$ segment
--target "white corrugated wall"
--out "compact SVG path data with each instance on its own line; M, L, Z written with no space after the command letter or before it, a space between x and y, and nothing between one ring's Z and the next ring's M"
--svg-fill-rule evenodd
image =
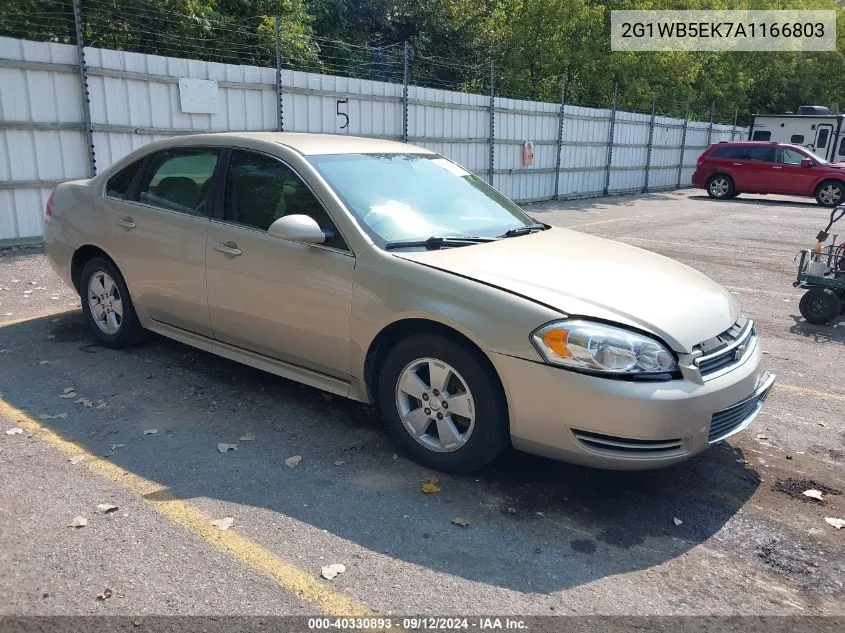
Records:
M96 170L102 170L132 151L153 140L180 133L277 129L276 70L90 48L85 48ZM89 177L76 46L0 38L0 241L40 236L42 211L51 188L59 181ZM564 107L562 120L560 104L495 98L492 184L512 199L526 201L640 191L646 186L650 115L570 106ZM403 134L403 85L283 70L282 75L282 105L284 130L358 135L401 140ZM408 141L445 155L488 180L491 172L491 105L489 96L410 86L407 101ZM679 171L684 125L682 120L655 117L648 181L649 191L688 184L696 160L711 135L713 141L741 137L743 130L697 122L687 123L683 166ZM179 78L217 80L219 88L218 108L214 114L185 114L180 107ZM534 142L534 165L522 165L522 142Z

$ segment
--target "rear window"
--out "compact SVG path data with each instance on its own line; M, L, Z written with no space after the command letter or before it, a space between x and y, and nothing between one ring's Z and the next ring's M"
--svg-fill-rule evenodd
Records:
M804 141L804 135L792 135L790 139L790 143L797 144L802 144Z
M764 130L758 130L753 133L752 140L757 141L769 141L771 138L771 132Z
M107 182L106 189L106 195L110 197L121 199L127 199L131 194L131 186L136 175L143 162L143 159L131 164L120 171Z

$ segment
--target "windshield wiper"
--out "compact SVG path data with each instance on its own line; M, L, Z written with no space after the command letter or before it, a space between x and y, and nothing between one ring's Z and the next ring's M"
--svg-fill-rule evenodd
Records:
M537 224L533 225L529 225L511 229L498 237L503 238L508 238L515 237L531 233L537 231L546 230L546 225L542 224Z
M414 240L387 242L384 247L387 250L399 248L412 247L424 247L429 250L437 250L445 246L463 246L487 242L495 241L500 238L492 237L468 236L433 236L425 240Z

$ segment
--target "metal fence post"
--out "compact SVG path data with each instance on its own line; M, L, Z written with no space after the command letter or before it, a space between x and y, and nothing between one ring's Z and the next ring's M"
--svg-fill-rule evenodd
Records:
M642 191L644 193L648 192L653 146L653 141L655 124L656 106L656 99L653 100L651 115L649 125L649 131L645 171L645 179Z
M678 172L676 188L680 188L681 184L682 172L684 164L686 139L689 119L689 103L687 106L683 128L680 151L680 159L678 167Z
M96 163L92 121L91 117L87 67L85 59L82 18L82 14L79 0L73 0L73 13L75 26L78 64L78 71L80 79L82 114L83 112L83 123L86 139L88 162L88 174L91 178L96 175Z
M554 193L553 197L554 201L559 199L559 182L561 171L561 157L563 145L563 132L568 82L568 76L564 74L561 90L561 100L558 121L559 125L556 148L557 148L555 171Z
M715 108L715 101L711 103L710 114L710 120L708 130L707 143L708 147L712 141L712 136L714 124Z
M403 94L402 98L403 102L402 125L402 141L406 143L408 142L408 125L409 103L408 94L409 96L409 48L407 40L404 44L404 61L403 84Z
M279 16L274 17L274 35L276 62L276 84L277 106L277 131L283 131L284 125L283 96L282 89L282 74L281 63L280 40L280 33Z
M490 90L489 113L489 155L488 178L489 183L492 187L493 182L495 163L495 88L494 63L491 58L490 65Z
M603 195L608 195L609 191L610 177L613 154L613 149L615 130L616 115L618 91L618 82L614 82L613 101L608 141L605 172L605 179L603 191Z
M735 137L736 130L738 118L738 109L739 108L735 109L735 114L731 135L731 141L733 141Z

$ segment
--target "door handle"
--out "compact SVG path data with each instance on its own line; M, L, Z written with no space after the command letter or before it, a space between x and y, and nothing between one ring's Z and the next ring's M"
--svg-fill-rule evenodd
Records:
M742 166L743 164L744 163L734 162L731 164L734 166Z
M119 218L116 223L117 225L129 230L135 229L137 225L136 224L131 217L127 216L128 217Z
M214 249L225 254L234 256L238 256L242 255L242 251L237 248L237 243L230 241L225 243L219 242L215 243Z
M782 166L778 166L776 165L771 168L775 169L782 169Z

